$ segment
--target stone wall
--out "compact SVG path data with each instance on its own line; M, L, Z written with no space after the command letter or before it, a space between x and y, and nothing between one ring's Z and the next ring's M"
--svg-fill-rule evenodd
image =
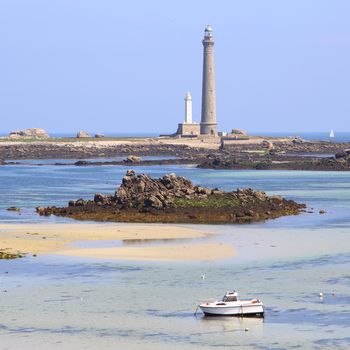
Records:
M185 136L189 136L193 135L195 136L200 134L200 124L196 123L179 123L178 126L177 135Z

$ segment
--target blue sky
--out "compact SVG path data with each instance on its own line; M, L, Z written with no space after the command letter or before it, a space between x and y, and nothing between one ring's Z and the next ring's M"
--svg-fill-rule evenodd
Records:
M252 132L281 131L349 131L350 103L350 0L219 0L215 1L199 0L156 1L128 0L0 0L0 132L29 127L42 127L51 132L75 132L82 129L94 132L132 133L173 132L183 117L185 92L191 91L194 108L194 119L200 121L202 57L202 36L205 24L212 24L215 38L215 59L218 121L220 131L241 128Z

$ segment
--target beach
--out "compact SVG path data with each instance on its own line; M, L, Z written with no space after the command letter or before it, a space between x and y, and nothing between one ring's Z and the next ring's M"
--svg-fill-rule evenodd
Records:
M228 258L234 256L234 251L232 247L226 244L214 243L202 243L194 242L190 239L209 237L210 233L189 228L163 225L150 225L130 224L126 225L108 224L97 224L93 223L83 224L33 224L29 225L17 224L0 224L0 247L8 252L36 255L41 254L54 254L78 257L125 260L211 260ZM96 248L76 248L74 242L94 242L127 242L127 246ZM174 244L138 246L131 246L134 243L147 242L175 242ZM181 245L176 244L177 240L182 240Z

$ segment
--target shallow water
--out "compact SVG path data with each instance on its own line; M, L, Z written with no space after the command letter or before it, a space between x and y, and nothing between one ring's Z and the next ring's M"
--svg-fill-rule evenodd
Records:
M191 178L195 183L227 189L249 187L264 190L271 194L280 194L307 204L314 212L251 225L200 225L205 230L220 234L207 239L235 245L238 253L237 257L224 261L209 262L149 263L87 260L47 256L0 262L0 302L1 318L0 325L1 347L8 349L113 349L117 348L134 349L204 349L208 348L227 349L235 346L242 349L350 349L350 172L251 171L219 171L198 169L188 166L139 167L139 172L145 172L158 176L171 172ZM71 199L92 197L95 192L112 193L128 167L99 167L7 166L0 169L0 222L35 222L70 221L65 219L37 217L33 208L38 205L64 205ZM201 314L193 315L199 301L221 297L227 289L237 289L242 297L260 297L267 306L265 319L218 318L203 318ZM4 210L13 205L23 208L20 215ZM319 209L325 209L328 213L320 216ZM86 246L87 242L77 242L77 246ZM323 300L317 295L321 291L325 294ZM111 242L109 244L128 244L128 242Z
M73 164L78 161L78 159L13 159L7 161L9 162L20 163L20 165L26 164L31 165L39 165L37 164L43 165L68 164ZM121 161L126 159L126 156L116 156L114 157L109 157L87 158L80 158L79 157L79 161L98 162L104 162ZM178 158L176 156L168 155L166 156L141 156L142 160L157 160L174 159Z
M349 254L336 254L329 257L321 257L310 259L285 259L283 263L262 261L254 263L218 263L141 264L104 262L41 258L35 261L23 260L3 264L1 284L7 291L1 295L0 307L2 311L0 330L2 342L16 346L26 341L28 348L55 348L56 342L63 341L66 349L74 348L77 343L82 348L94 349L98 345L109 349L118 344L129 344L127 348L139 347L143 349L154 348L159 349L170 346L186 349L215 347L221 349L236 345L246 349L270 349L311 348L318 349L327 344L328 348L346 349L349 345L348 337L350 325ZM260 296L267 306L265 319L218 318L203 318L200 314L193 316L197 302L221 296L226 289L237 286L242 296ZM320 289L324 294L323 301L317 296ZM203 281L200 276L204 273L206 277Z

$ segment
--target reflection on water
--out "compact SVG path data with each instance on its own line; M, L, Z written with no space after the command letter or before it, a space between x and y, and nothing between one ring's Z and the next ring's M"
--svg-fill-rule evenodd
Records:
M154 245L155 244L174 243L186 242L187 244L189 241L193 241L190 239L176 239L171 238L167 239L126 239L122 240L123 244L126 245L141 245L150 244Z
M115 247L130 246L134 245L135 246L154 245L175 244L182 242L190 243L191 242L197 242L201 240L197 239L174 239L171 238L167 239L135 239L113 240L106 240L76 241L72 242L71 245L78 248L110 248Z
M262 334L264 329L264 318L262 317L217 317L199 316L198 318L201 323L201 328L206 329L206 333L217 332L227 333L228 332L241 332L243 328L243 330Z
M287 153L283 155L292 157L296 156L307 157L324 158L334 157L334 154L316 153Z

